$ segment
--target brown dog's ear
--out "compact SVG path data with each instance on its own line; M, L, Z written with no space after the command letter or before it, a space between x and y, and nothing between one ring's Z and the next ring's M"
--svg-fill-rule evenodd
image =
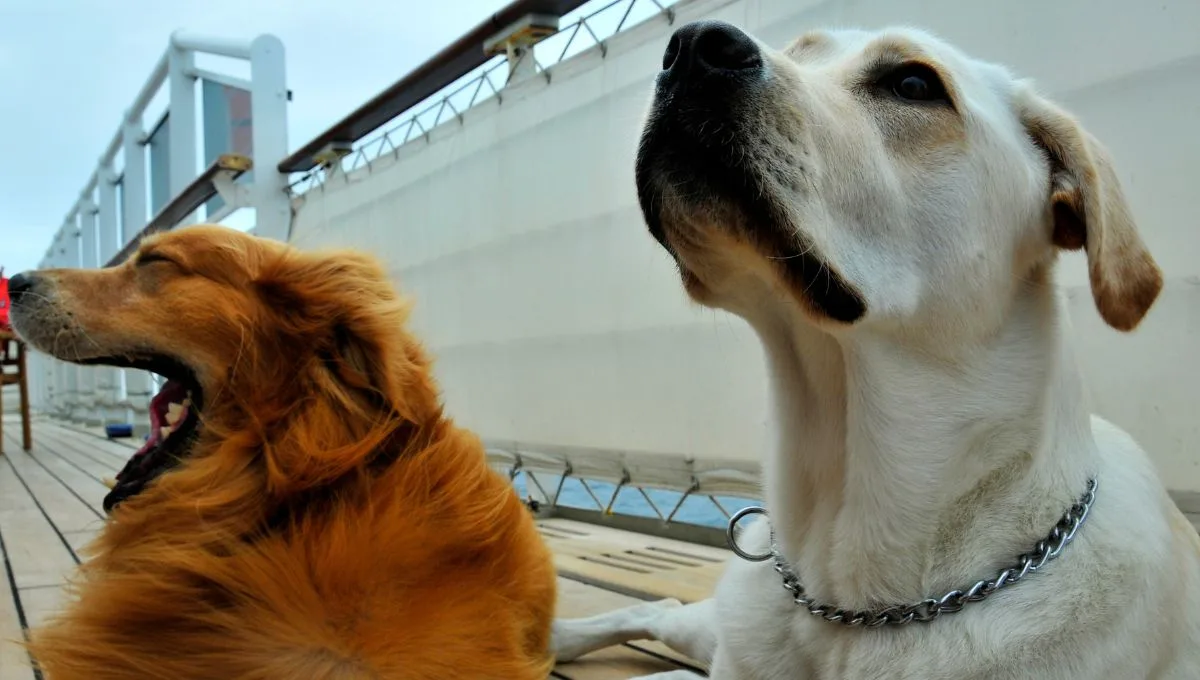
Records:
M337 381L354 392L361 395L375 407L383 407L388 401L387 387L384 381L387 372L382 355L384 348L375 346L363 335L355 331L345 319L334 323L331 329L331 345L322 352L322 358L326 367Z
M256 282L259 292L270 307L281 315L275 323L297 342L309 344L316 353L329 377L356 398L365 397L373 406L388 401L386 355L393 349L379 344L390 335L386 325L401 323L405 307L392 288L385 272L374 258L355 252L330 253L288 253L262 274Z
M264 326L280 348L280 376L301 383L287 401L276 406L273 421L284 429L272 436L264 453L270 492L279 498L328 483L374 460L380 454L405 443L395 439L437 417L437 393L420 346L403 328L409 305L395 290L384 268L373 258L356 252L304 253L290 251L266 263L253 283L270 316Z
M1101 317L1113 328L1123 331L1133 330L1152 306L1163 286L1162 273L1141 239L1107 151L1072 116L1027 88L1018 95L1018 113L1030 136L1047 153L1050 165L1049 199L1053 217L1053 244L1068 250L1086 249L1092 294Z

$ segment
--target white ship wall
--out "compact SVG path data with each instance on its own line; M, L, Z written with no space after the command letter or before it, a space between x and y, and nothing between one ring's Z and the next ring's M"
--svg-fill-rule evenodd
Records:
M539 77L506 89L502 106L490 101L387 159L310 191L300 201L291 239L302 247L333 245L365 248L385 258L404 290L416 297L415 327L438 358L438 372L451 412L487 439L754 461L765 445L766 382L758 343L740 320L687 303L670 260L647 234L638 211L632 175L636 138L671 27L661 17L613 37L604 58L595 48L553 69L550 83ZM1142 327L1130 336L1104 327L1091 304L1082 254L1066 257L1059 276L1069 295L1074 331L1096 411L1130 430L1153 454L1169 488L1200 492L1200 257L1195 204L1200 178L1200 1L1075 0L968 3L950 0L683 0L675 25L705 16L730 20L778 48L811 27L905 24L931 29L975 56L1008 64L1070 109L1110 148L1148 244L1167 275L1166 290Z

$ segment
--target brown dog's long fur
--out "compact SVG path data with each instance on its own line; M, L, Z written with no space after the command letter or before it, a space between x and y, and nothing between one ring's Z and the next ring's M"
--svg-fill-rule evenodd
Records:
M204 395L201 436L188 459L114 510L74 585L75 602L31 636L31 652L49 680L438 678L545 679L551 667L549 636L555 601L555 576L549 554L509 482L487 467L481 442L443 416L428 360L418 342L402 328L407 309L376 262L358 253L311 255L223 228L193 227L149 240L130 263L110 270L57 270L38 273L52 305L44 314L69 316L87 343L50 349L61 356L145 347L177 357L195 370Z

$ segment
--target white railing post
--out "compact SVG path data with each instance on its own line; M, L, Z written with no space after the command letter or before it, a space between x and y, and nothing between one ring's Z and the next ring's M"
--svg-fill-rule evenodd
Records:
M42 364L43 356L38 353L30 352L27 357L27 369L29 373L28 378L30 382L29 390L31 411L35 411L40 412L44 411L44 376L42 370Z
M26 362L26 366L28 386L28 391L31 412L42 410L43 398L42 391L43 387L43 383L41 371L42 368L41 363L42 355L33 351L29 351L27 346ZM37 268L42 268L40 263Z
M98 232L98 245L97 249L100 266L104 266L123 245L118 232L119 221L118 210L117 188L120 178L114 170L112 160L101 165L97 173L98 215L99 219Z
M147 221L146 208L147 176L147 165L144 146L145 136L140 114L131 114L127 118L123 126L123 153L124 157L123 188L123 224L125 228L121 238L122 244L128 243Z
M57 417L61 396L58 361L48 357L45 368L47 387L47 414ZM49 249L42 263L42 267L47 269L56 267L59 260L57 256L59 234L56 232Z
M172 45L168 49L168 69L167 73L169 93L168 117L170 127L168 139L169 159L169 196L174 197L185 189L197 176L197 131L195 79L191 74L194 68L194 56L191 51ZM195 221L195 213L183 217L181 224L189 224Z
M80 266L85 269L95 269L99 267L97 246L98 206L88 198L81 201L78 207L81 232L79 242L81 249ZM97 368L90 366L79 366L81 419L87 427L93 427L99 425L101 421L98 413L99 405L97 397Z
M30 352L26 357L26 369L28 373L27 378L29 383L28 390L30 401L30 412L38 412L42 411L42 386L41 363L42 355Z
M72 398L71 387L72 367L64 362L54 359L57 390L57 396L55 412L58 418L69 418ZM67 226L63 225L57 233L54 257L54 267L59 268L70 266L69 247L70 237Z
M40 403L39 410L48 415L53 415L54 385L54 362L50 357L40 354L35 355L39 358L38 369L40 379L39 383ZM53 243L38 265L38 269L46 269L53 266L52 255L54 248Z
M56 417L63 418L68 408L68 384L67 365L61 361L53 360L55 392L54 412ZM56 234L52 266L58 268L64 266L67 261L65 254L65 247L66 241L65 228L61 228Z
M69 420L76 420L81 405L80 382L80 366L60 361L65 378L64 417ZM78 268L80 253L78 218L78 211L76 207L62 227L64 237L62 249L63 255L63 261L59 266L69 268Z
M53 360L47 356L39 353L30 355L38 357L39 391L39 411L49 415L53 415ZM52 255L54 248L53 243L38 264L38 269L45 269L52 266Z
M87 409L84 392L84 368L80 365L68 362L66 364L71 382L70 398L72 406L70 417L72 421L81 421L83 412ZM82 216L77 205L70 221L70 236L68 240L68 261L66 265L69 268L79 268L82 254L82 232L80 225Z
M291 217L291 203L287 191L287 179L276 167L288 154L287 117L288 98L284 46L276 36L260 35L251 42L251 108L253 124L253 182L250 192L255 211L255 235L286 242L289 237Z
M122 236L123 245L131 241L147 222L146 208L147 196L147 166L144 145L145 136L140 112L131 112L127 115L123 130L124 166L123 193L123 223L125 232ZM123 406L139 413L146 413L153 391L153 386L150 374L140 370L126 370L125 375L125 397ZM141 425L135 424L135 435L140 436L149 432L149 423Z
M119 179L114 170L112 160L109 159L101 164L97 172L98 215L97 244L98 266L104 266L123 245L119 242L118 225L117 185ZM118 408L121 397L119 390L121 384L120 369L109 367L97 367L97 400L102 424L106 425L113 416L112 409Z

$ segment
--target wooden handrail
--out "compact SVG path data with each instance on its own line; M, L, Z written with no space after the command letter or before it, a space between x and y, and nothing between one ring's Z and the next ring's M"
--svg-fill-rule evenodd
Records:
M120 264L135 252L142 240L152 234L172 229L182 220L219 193L214 181L223 176L232 181L251 169L253 164L250 158L235 154L225 154L220 156L190 184L166 204L105 266L110 267Z
M581 6L589 0L517 0L502 9L448 46L339 122L279 163L278 170L282 173L307 172L320 164L319 156L327 149L353 144L399 115L433 95L491 58L485 51L486 41L528 15L535 14L559 18Z

